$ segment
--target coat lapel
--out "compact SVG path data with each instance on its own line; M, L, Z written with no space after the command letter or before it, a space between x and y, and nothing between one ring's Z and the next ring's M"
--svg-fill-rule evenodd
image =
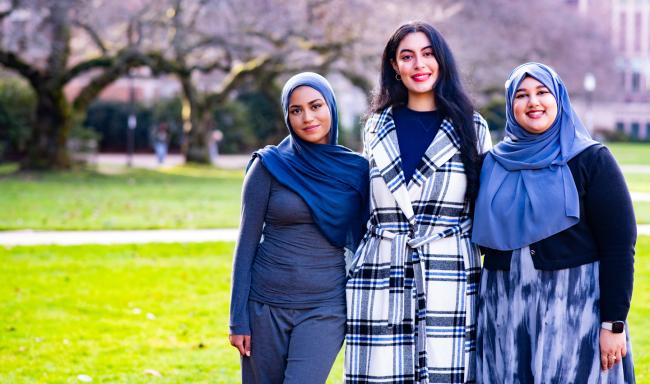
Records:
M403 212L411 224L414 219L414 213L403 172L394 121L392 115L392 108L388 107L380 114L376 114L372 116L373 121L369 126L369 132L372 138L369 143L371 159L374 159L376 166L394 198L398 206Z
M442 122L440 127L433 141L427 149L416 170L413 176L413 182L420 186L436 171L454 156L460 149L460 140L456 131L450 120L445 118Z

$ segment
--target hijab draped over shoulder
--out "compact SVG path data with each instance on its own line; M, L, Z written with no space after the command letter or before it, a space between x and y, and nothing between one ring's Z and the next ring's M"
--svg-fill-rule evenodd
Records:
M526 63L514 69L506 83L506 138L492 149L486 156L480 175L480 188L475 207L472 241L480 245L499 250L509 250L518 249L551 236L580 222L580 203L575 183L568 165L568 161L597 142L593 140L573 109L564 83L552 68L540 63ZM556 99L558 112L556 119L548 130L540 134L529 133L516 122L512 106L516 92L521 82L529 75L547 87Z
M367 160L344 146L338 145L338 114L334 92L326 79L316 73L304 72L294 76L287 81L282 91L282 103L285 122L290 134L276 146L268 146L255 152L253 157L259 157L264 166L278 182L301 196L309 207L316 225L331 244L347 248L354 251L363 234L363 225L368 217L368 209L369 169ZM331 114L331 126L328 144L314 144L304 141L297 136L291 126L289 119L289 102L292 92L300 86L308 86L319 92L328 106Z

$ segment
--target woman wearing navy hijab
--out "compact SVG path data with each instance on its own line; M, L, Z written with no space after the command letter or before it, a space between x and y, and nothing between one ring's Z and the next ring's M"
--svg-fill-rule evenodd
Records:
M230 315L230 343L241 352L242 383L324 383L343 341L346 321L345 294L346 277L345 248L353 251L359 242L367 214L368 164L363 157L342 146L337 145L338 119L335 96L327 80L318 74L306 72L297 75L288 80L283 89L282 102L286 124L290 133L278 146L267 146L254 154L243 184L241 226L234 258Z
M485 250L484 269L481 279L477 336L477 382L485 383L633 383L635 379L626 321L632 293L636 224L630 196L620 169L607 148L591 139L572 107L565 86L553 69L540 63L526 63L514 69L506 84L506 138L487 154L481 172L481 184L475 210L473 240Z

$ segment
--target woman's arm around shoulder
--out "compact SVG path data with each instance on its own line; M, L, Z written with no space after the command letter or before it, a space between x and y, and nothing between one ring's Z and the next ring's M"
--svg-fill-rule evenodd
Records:
M481 114L477 112L474 112L474 124L476 129L478 150L479 155L488 152L492 147L492 142L487 121L483 118Z
M380 115L376 113L373 113L369 115L364 124L364 127L362 131L362 141L363 147L362 156L368 160L370 159L370 142L373 134L374 134L376 126L379 122L379 117Z

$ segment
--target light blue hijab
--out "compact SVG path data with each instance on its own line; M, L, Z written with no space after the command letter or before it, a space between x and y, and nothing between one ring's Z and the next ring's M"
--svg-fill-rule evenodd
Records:
M518 249L551 236L578 223L580 219L580 207L578 193L567 162L590 146L597 144L583 125L571 105L565 85L553 69L543 64L531 62L515 68L506 83L506 138L498 144L486 155L480 177L480 188L475 208L472 240L479 245L500 250ZM529 133L516 122L512 106L515 94L520 84L528 75L546 86L556 99L558 109L555 121L548 130L540 134Z

